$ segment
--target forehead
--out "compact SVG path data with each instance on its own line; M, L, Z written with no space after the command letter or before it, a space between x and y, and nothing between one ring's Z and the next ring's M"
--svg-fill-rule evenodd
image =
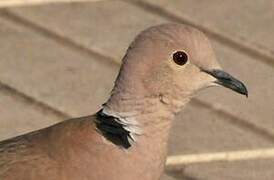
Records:
M165 24L161 25L155 26L146 30L139 34L135 40L135 45L139 44L142 47L151 53L153 52L162 55L170 55L175 52L179 50L183 51L187 53L192 64L198 66L203 69L209 69L214 67L219 66L217 60L216 62L215 54L207 37L200 31L196 29L186 25L178 24Z

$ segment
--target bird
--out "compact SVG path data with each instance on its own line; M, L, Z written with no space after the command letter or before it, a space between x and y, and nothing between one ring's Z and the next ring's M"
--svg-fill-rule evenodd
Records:
M127 180L158 180L163 173L167 152L168 141L172 123L174 118L197 93L203 89L209 89L209 87L226 87L242 95L249 96L245 84L228 73L224 71L218 61L210 41L204 33L197 29L188 25L173 23L166 23L149 27L138 34L129 46L122 60L121 66L113 87L108 99L95 114L83 117L69 119L45 128L12 138L0 142L0 179L5 180Z

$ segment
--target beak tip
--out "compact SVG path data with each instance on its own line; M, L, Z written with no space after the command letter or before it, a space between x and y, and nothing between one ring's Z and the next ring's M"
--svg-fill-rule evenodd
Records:
M248 98L248 92L245 93L246 98Z
M248 91L245 85L243 85L245 84L239 81L240 86L239 91L240 93L246 96L247 99L248 97Z
M248 92L246 88L244 95L245 93L246 98L248 98Z
M235 88L236 89L232 88L233 89L235 89L233 90L241 94L246 96L247 99L249 95L248 92L248 91L246 87L242 82L238 81L238 86L239 87Z

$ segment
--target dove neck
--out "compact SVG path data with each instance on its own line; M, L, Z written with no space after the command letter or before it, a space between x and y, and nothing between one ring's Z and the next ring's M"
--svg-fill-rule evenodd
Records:
M139 96L124 92L122 93L116 92L114 91L111 96L109 100L104 104L104 109L111 114L116 116L120 116L121 118L125 119L130 123L134 125L138 125L140 127L144 134L148 134L148 136L153 136L151 135L159 136L159 134L164 135L162 136L168 135L172 120L177 112L181 110L184 103L188 101L188 99L175 101L169 101L168 95L165 97L162 95Z
M153 121L159 121L158 123L160 123L160 118L162 123L166 122L165 123L169 122L171 119L170 113L166 112L165 110L161 110L162 107L159 107L159 106L156 99L152 97L136 97L132 99L125 98L121 98L116 100L116 96L112 96L110 100L105 104L103 108L105 112L116 117L120 119L124 119L124 122L125 120L127 124L129 124L140 127L143 131L148 128L152 125L155 127ZM165 117L162 116L164 115Z
M133 131L132 133L134 136L134 141L131 145L127 150L128 152L133 154L134 160L139 169L144 164L149 165L151 170L158 172L163 170L164 165L167 153L169 134L173 118L176 112L181 108L182 108L180 103L168 101L169 98L163 100L164 97L159 96L155 95L151 96L143 96L131 95L131 93L121 93L113 91L112 95L108 101L104 104L103 108L104 112L105 112L111 116L120 117L128 121L126 123L131 123L134 131L135 127L137 127L136 133ZM152 160L155 163L151 164Z

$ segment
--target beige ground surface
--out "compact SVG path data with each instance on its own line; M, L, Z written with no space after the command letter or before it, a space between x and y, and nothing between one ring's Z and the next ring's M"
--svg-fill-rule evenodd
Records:
M273 49L274 41L273 35L274 27L274 3L270 0L239 1L195 0L141 0L137 1L129 0L108 0L110 1L67 3L0 9L0 136L1 140L44 127L72 116L80 116L94 113L107 98L118 70L120 61L129 43L138 32L149 26L165 22L176 22L190 24L202 30L210 36L216 50L217 55L225 69L241 79L247 84L250 92L250 97L246 99L225 89L211 89L200 93L183 112L177 116L171 134L169 150L169 155L177 155L239 150L253 150L274 147L274 80L274 53ZM194 180L232 180L236 179L261 180L274 180L274 158L231 162L222 162L200 163L183 166L175 170L168 171L163 180L173 179Z

